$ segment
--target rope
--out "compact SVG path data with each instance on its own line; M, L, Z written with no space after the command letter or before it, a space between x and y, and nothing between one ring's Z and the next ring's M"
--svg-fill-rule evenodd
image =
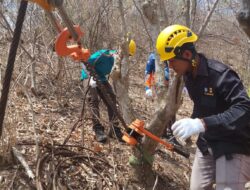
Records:
M5 73L5 77L4 79L2 92L0 102L0 138L2 135L3 128L3 124L5 113L6 107L9 93L10 85L16 57L16 55L20 39L22 28L26 12L28 3L28 1L22 0L20 4L16 24L10 49L8 58L7 67Z

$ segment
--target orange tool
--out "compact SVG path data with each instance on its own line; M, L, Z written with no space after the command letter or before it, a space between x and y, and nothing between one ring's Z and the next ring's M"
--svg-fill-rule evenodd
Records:
M87 49L82 48L81 44L80 43L72 45L68 45L68 43L72 42L72 37L69 30L66 28L64 28L57 37L55 44L55 49L58 55L61 56L68 56L72 57L75 61L82 61L87 62L87 61L90 56L90 51ZM79 39L77 39L79 43L81 37L83 36L83 32L81 31L80 26L76 25L74 28L77 34Z
M36 3L40 6L45 10L50 11L51 11L55 8L47 1L49 0L28 0L35 3Z
M167 149L171 151L174 151L183 156L187 158L189 157L189 153L183 151L178 147L173 144L164 141L150 132L144 128L144 122L137 119L128 127L132 130L128 132L129 133L124 132L123 140L129 144L133 146L134 146L138 143L138 139L143 136L145 135L157 142L161 144Z
M124 141L133 146L134 146L138 143L138 139L143 136L145 135L138 129L141 125L142 127L144 126L144 122L137 119L138 120L136 120L129 126L127 127L131 130L127 132L122 133L124 134L122 138Z
M58 55L61 56L69 56L75 60L76 61L80 61L87 62L87 61L90 56L90 52L88 49L82 48L80 41L80 40L83 35L83 33L78 25L74 26L73 24L66 13L63 7L63 0L29 0L29 1L36 3L40 6L45 10L47 11L47 14L55 27L58 30L59 34L57 37L55 44L55 49ZM59 12L60 15L65 23L67 27L63 29L57 21L55 17L52 12L53 12L55 8L57 8ZM76 42L77 44L72 45L68 45L69 43L73 44L71 43Z

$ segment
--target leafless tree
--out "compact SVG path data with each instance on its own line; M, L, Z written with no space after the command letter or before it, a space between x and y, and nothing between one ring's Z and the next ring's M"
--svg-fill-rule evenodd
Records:
M196 48L208 56L218 59L234 67L241 75L245 83L249 85L249 45L246 37L239 27L234 16L240 5L237 0L223 1L209 1L185 0L181 1L171 0L116 0L71 0L65 2L65 8L74 22L81 25L84 32L83 45L93 52L99 49L116 49L121 48L122 52L121 60L117 62L115 71L112 76L116 93L123 117L128 125L136 118L142 118L146 120L148 130L158 136L162 136L164 128L176 113L181 103L182 79L178 77L173 78L172 85L167 89L164 85L163 65L157 55L156 66L156 78L157 98L153 104L154 108L148 116L138 113L135 100L131 90L136 85L143 109L147 107L142 99L144 90L143 81L145 63L149 53L155 51L155 43L160 30L171 24L185 24L201 36ZM10 143L15 144L15 136L21 136L18 131L24 129L29 132L30 123L40 136L39 143L49 138L41 132L52 130L54 134L59 134L61 130L54 130L52 126L56 123L56 118L51 118L52 112L49 108L51 100L57 107L52 111L59 115L68 110L68 115L72 114L69 110L73 110L72 101L82 100L74 92L82 88L79 79L80 65L67 58L58 58L53 50L56 34L43 11L36 5L30 4L28 10L16 62L6 122L6 137L11 134L14 140ZM144 154L152 161L157 143L148 138L144 138L141 145L141 150L133 149L133 155L140 165L133 165L130 173L132 181L147 189L156 188L155 184L157 174L152 171L152 163L143 158ZM6 67L6 56L8 52L8 46L11 40L19 2L11 0L1 0L0 5L0 79L4 78L1 74ZM249 0L241 0L242 7L237 17L241 27L249 37L250 33L250 23L249 19L250 5ZM135 57L129 58L127 48L128 42L127 38L136 40L137 46L137 53ZM41 113L37 107L41 106L41 101L46 112ZM50 116L49 122L44 124L41 120ZM66 130L69 123L59 125ZM62 25L61 17L56 13L56 17ZM68 117L62 115L62 120ZM2 143L9 142L5 139ZM86 126L89 119L86 119ZM12 126L17 126L17 130ZM24 110L28 110L26 114Z
M237 18L239 22L240 26L241 26L248 36L249 38L250 36L250 1L246 0L241 0L241 7L242 7L240 11L237 16Z

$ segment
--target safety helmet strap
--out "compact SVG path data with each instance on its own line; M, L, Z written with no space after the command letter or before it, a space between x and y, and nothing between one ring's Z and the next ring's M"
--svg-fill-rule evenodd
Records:
M176 56L173 58L176 59L183 60L188 62L194 67L196 67L197 64L195 60L195 57L197 53L196 52L194 49L182 48L183 47L179 47L175 48L174 52ZM192 55L191 59L184 58L182 55L184 51L184 50L188 50L191 51Z

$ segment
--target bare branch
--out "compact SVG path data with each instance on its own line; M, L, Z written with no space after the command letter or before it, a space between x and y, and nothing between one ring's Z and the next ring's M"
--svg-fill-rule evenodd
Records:
M203 23L198 32L198 36L201 37L202 36L204 31L207 26L214 11L216 7L219 2L219 0L216 0L213 5L212 8L206 17Z
M19 83L19 86L20 84L28 101L30 106L32 117L32 126L34 130L34 134L36 145L36 161L39 157L40 153L39 145L40 139L38 130L35 124L35 116L34 112L33 105L32 101L26 87L23 85Z
M35 177L35 175L34 175L32 170L30 168L28 164L20 152L14 147L12 147L12 150L13 154L21 164L24 168L29 178L33 180Z

